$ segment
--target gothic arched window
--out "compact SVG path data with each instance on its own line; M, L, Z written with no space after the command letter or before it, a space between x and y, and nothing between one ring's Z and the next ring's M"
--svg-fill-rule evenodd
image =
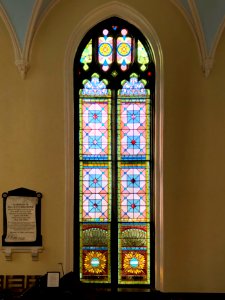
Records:
M75 58L74 67L75 147L74 159L75 163L75 214L74 267L79 282L84 283L108 284L112 286L154 285L154 221L153 180L154 164L153 160L154 128L154 104L155 70L153 53L149 44L141 32L133 25L117 17L113 17L98 24L87 33L81 42Z

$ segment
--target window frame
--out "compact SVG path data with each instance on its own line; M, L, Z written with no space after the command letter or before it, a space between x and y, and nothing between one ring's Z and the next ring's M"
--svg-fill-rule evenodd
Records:
M111 24L114 20L124 25L131 32L135 40L140 40L151 57L153 57L150 46L143 34L133 25L128 22L117 17L112 17L101 22L88 31L80 43L74 61L74 86L81 86L76 81L80 74L81 70L76 66L80 65L79 60L84 49L93 36L93 32L98 32L100 36L102 31L98 30L105 24ZM150 285L144 284L121 284L117 283L119 276L115 276L117 280L112 280L111 284L99 283L94 283L95 286L102 285L116 288L126 286L124 287L138 288L142 287L144 288L149 287L153 289L155 285L155 277L154 270L155 260L154 251L150 249ZM79 81L81 81L86 78L90 80L91 74L95 73L102 74L103 78L109 80L109 84L108 88L111 88L112 93L122 87L118 85L112 87L110 75L110 71L105 72L101 70L101 65L97 65L96 63L98 56L97 45L93 45L95 58L93 56L92 62L90 63L88 71L83 71L86 77ZM150 145L154 146L154 108L155 76L155 69L154 62L152 62L148 70L150 70L152 74L149 78L149 82L148 87L151 91L150 100L152 106L151 111L151 116L152 120L150 122L151 126ZM139 75L142 80L144 72L140 71L140 66L137 62L131 66L133 66L132 71L128 72L119 70L120 66L117 65L118 76L117 81L120 82L124 79L129 79L126 77L135 71ZM150 229L151 233L150 236L150 248L155 248L154 233L154 201L150 200ZM74 128L79 128L79 107L79 88L74 89L74 102L78 101L78 104L74 103ZM74 250L74 257L78 258L74 262L74 270L79 269L80 244L78 243ZM73 206L75 207L74 214L75 218L74 222L76 232L76 227L79 228L79 214L75 212L79 211L79 200L78 203ZM154 166L153 158L154 154L150 152L150 162L151 184L154 188L153 180L154 182L154 177L152 173ZM79 147L75 147L74 152L75 161L74 170L79 170L79 160L75 158L79 156ZM79 195L79 180L74 180L75 195ZM74 145L79 139L79 130L75 130L74 135ZM112 266L111 272L116 274L119 272L113 268L116 264L111 263L111 268ZM151 188L150 199L153 199L154 197L153 193L153 188ZM77 281L80 285L80 280L77 275ZM79 173L73 177L78 178ZM149 151L152 152L154 147ZM118 247L118 242L115 243ZM92 68L94 65L94 71Z
M154 204L156 233L155 238L155 246L157 250L155 253L155 290L164 291L164 208L163 161L164 122L164 73L163 52L159 38L153 26L147 18L136 9L126 4L113 1L96 7L88 11L82 19L74 22L74 26L71 30L65 52L64 67L64 104L65 126L65 138L64 142L65 152L65 215L64 230L65 234L64 255L64 266L65 272L70 272L74 270L74 241L78 238L74 232L74 202L77 197L74 193L74 88L73 69L74 59L81 40L88 30L102 20L113 15L120 17L136 26L144 35L147 39L152 48L155 59L156 75L155 98L155 166L156 164L154 179L155 200Z

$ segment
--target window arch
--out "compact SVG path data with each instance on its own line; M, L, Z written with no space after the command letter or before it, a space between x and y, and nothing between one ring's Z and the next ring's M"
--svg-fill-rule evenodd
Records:
M155 83L155 67L152 49L140 31L131 24L115 17L101 22L88 32L80 44L74 62L74 75L75 141L75 195L79 195L79 199L75 203L75 235L80 237L74 248L75 254L74 269L79 271L80 276L79 281L87 283L103 283L115 286L122 285L154 285L154 207L153 203L154 185L153 179L154 165L153 161L154 153L154 105Z

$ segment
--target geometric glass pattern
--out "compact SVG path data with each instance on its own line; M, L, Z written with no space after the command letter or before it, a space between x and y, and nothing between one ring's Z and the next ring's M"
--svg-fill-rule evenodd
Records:
M120 188L118 192L119 205L118 206L118 215L119 221L126 222L150 222L150 208L147 202L147 196L149 196L149 191L150 187L149 184L150 180L149 173L149 162L131 163L122 163L122 162L118 164L118 179Z
M111 199L110 174L110 168L111 170L110 162L104 163L96 163L84 162L80 164L80 178L82 179L80 182L80 206L81 208L80 221L87 221L106 222L111 220L111 214L109 210L109 204Z
M110 149L109 145L110 141L110 133L109 129L110 119L110 91L106 87L107 80L99 81L99 77L98 74L93 74L91 81L83 80L84 88L80 90L80 153L81 159L88 160L108 160L110 153ZM98 96L98 99L97 99L92 96Z
M149 91L144 88L144 84L142 82L138 82L136 75L132 74L129 82L126 81L122 83L123 88L118 92L118 129L119 143L118 154L120 159L129 160L144 160L149 159L149 143L150 145L149 136L149 126L150 114L149 95Z
M109 113L109 109L110 107L107 101L102 101L94 102L81 98L80 100L81 106L80 104L82 114L81 123L82 132L81 136L82 154L82 158L86 160L90 159L94 160L99 159L104 159L104 160L108 159L109 151L109 131L108 129L110 120Z
M74 269L79 270L79 282L95 284L151 285L152 281L152 256L154 229L150 226L154 216L151 208L153 189L152 179L153 175L152 163L153 157L153 118L154 104L153 100L154 92L154 67L152 53L144 47L147 43L141 32L132 25L118 18L114 17L101 22L88 32L77 51L74 67L75 100L74 98L75 113L74 117L76 138L74 143L77 172L75 177L75 213L78 224L79 244L78 251L74 257L76 265ZM80 200L76 200L77 194Z

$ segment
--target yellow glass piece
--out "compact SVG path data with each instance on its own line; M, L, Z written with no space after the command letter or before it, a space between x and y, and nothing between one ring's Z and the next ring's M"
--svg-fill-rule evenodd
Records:
M138 57L138 63L141 64L140 70L141 69L142 71L146 70L146 66L149 62L149 58L147 53L142 43L138 40L137 47L138 45L137 49Z
M89 68L88 64L92 62L92 41L91 39L84 49L81 56L80 61L83 65L83 68L86 72Z

